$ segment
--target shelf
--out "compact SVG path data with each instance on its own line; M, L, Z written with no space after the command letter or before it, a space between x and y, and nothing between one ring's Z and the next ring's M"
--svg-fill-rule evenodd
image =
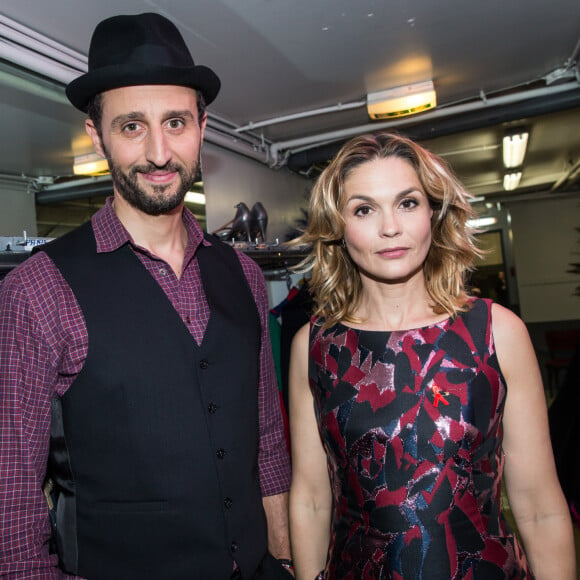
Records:
M260 267L263 271L285 270L294 266L301 262L308 254L308 249L304 248L292 249L281 248L277 249L268 248L264 249L259 249L253 248L237 248L242 252L254 260ZM30 252L4 252L0 251L0 277L9 271L30 256Z
M289 249L284 248L274 249L260 249L252 248L246 249L240 248L244 253L255 261L259 265L262 270L284 270L296 265L306 258L309 252L307 248Z
M30 252L12 251L5 252L0 250L0 280L11 270L15 267L21 263L30 256Z

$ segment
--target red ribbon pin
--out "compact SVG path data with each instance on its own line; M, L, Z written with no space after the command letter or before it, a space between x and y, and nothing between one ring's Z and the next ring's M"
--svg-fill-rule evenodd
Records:
M435 384L433 384L431 388L434 394L434 405L437 409L439 402L441 402L445 405L449 405L449 403L444 397L439 386Z

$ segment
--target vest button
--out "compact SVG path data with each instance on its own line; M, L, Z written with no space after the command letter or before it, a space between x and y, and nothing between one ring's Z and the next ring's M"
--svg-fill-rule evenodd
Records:
M211 414L215 414L218 408L216 404L212 403L211 402L208 406L208 412Z
M236 552L238 551L239 547L240 546L236 543L238 542L232 541L230 546L231 552L235 553Z
M219 448L218 450L217 448L216 454L219 459L223 459L225 457L226 453L225 449L221 448Z
M226 497L223 502L226 509L230 509L233 503L233 502L230 497Z
M202 359L199 364L200 368L202 369L206 369L209 367L209 363L206 359Z

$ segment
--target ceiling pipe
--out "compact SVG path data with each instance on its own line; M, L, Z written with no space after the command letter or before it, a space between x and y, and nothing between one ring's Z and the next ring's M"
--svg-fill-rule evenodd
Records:
M366 100L348 103L339 103L335 105L321 108L273 118L256 122L251 122L244 126L240 127L235 130L238 133L266 126L268 126L294 120L336 112L340 112L356 108L360 108L366 106Z
M22 67L49 78L57 80L66 84L83 73L82 72L45 57L33 52L25 51L20 47L16 47L7 43L0 37L0 58L18 65Z
M518 202L527 203L531 201L550 200L562 198L570 198L580 195L580 189L558 192L553 192L543 189L535 192L523 192L519 194L510 195L509 193L504 192L496 196L486 196L486 201L495 203L498 202L503 204L518 203Z
M6 43L25 51L39 55L56 62L64 64L68 67L79 72L86 72L88 64L88 60L85 55L57 42L50 38L30 29L15 21L3 15L0 15L0 38Z
M550 191L553 192L557 190L571 178L573 177L576 172L580 169L580 160L578 160L565 174L552 185Z
M74 181L67 184L58 184L58 186L50 186L37 192L35 197L37 205L43 205L80 199L96 196L102 196L111 194L113 189L112 182L109 180L87 186L80 185Z
M247 136L240 136L231 130L223 129L213 129L208 118L208 124L204 136L204 141L250 158L262 163L268 165L270 161L269 154L269 143L261 140L253 139L248 139Z
M66 84L87 70L87 60L86 56L67 47L0 14L0 58L18 65L41 75Z
M110 175L103 175L101 176L90 176L82 178L78 178L71 181L66 181L58 183L42 183L43 178L31 178L31 181L35 182L39 189L54 191L70 188L73 183L76 188L93 187L100 185L102 183L111 183ZM53 179L51 178L44 178L45 179Z
M477 111L484 110L489 113L491 109L499 106L525 102L529 100L548 97L576 89L580 86L578 81L564 84L540 88L522 92L477 100L447 107L443 106L430 111L425 115L410 117L378 123L370 123L349 128L286 141L273 143L270 148L270 157L275 165L279 165L279 160L288 157L288 152L292 154L293 149L308 146L314 147L321 142L346 140L357 135L380 130L407 126L416 124L421 121L433 121L467 113L472 113Z
M30 28L4 15L0 15L0 36L14 43L34 50L55 60L69 64L72 67L86 72L88 59L85 55Z

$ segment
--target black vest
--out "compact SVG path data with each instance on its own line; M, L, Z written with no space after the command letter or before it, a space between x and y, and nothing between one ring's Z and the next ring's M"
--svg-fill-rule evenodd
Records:
M54 404L49 470L61 491L57 508L58 547L62 569L92 580L181 580L230 578L234 558L245 578L251 578L267 549L266 523L261 498L257 460L259 440L258 394L260 323L256 305L234 250L212 238L212 246L200 246L197 255L211 315L202 343L199 347L162 290L127 244L115 252L98 254L91 225L87 224L40 249L50 256L74 292L84 315L89 337L88 355L84 367L64 396Z

